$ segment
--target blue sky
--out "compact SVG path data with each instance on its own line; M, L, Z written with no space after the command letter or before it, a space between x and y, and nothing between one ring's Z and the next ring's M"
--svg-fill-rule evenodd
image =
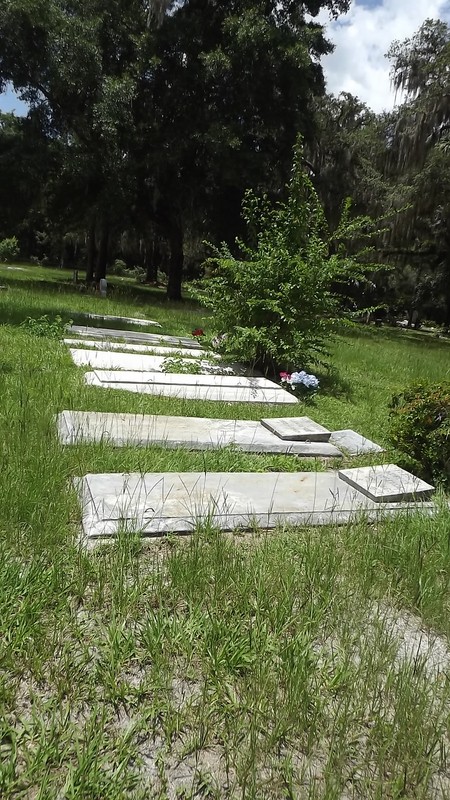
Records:
M328 14L322 12L319 16L320 21L327 25L328 38L335 44L335 52L322 61L327 81L328 90L336 94L342 91L347 91L357 96L377 112L392 108L395 103L395 97L390 85L389 64L385 56L393 40L402 40L413 35L427 18L441 19L450 22L450 0L355 0L348 14L330 22Z
M390 85L388 61L384 56L393 40L406 38L414 34L426 18L439 18L450 22L450 0L354 0L348 14L332 22L327 13L321 12L319 18L327 27L328 38L335 44L335 53L322 60L329 91L337 94L342 91L348 91L357 96L377 112L394 107L395 98ZM26 108L10 90L0 95L0 110L26 114Z
M17 114L26 114L27 106L19 100L10 87L0 95L0 110L4 112L8 112L13 111Z

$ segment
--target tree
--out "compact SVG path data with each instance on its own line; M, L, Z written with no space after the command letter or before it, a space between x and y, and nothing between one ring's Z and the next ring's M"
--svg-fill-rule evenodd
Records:
M313 98L324 94L324 83L319 57L332 49L324 36L323 27L306 17L327 8L335 15L348 9L349 0L311 0L300 4L285 0L230 0L226 4L208 0L151 0L0 0L0 81L9 80L64 146L66 170L77 185L85 181L85 230L98 244L97 278L105 274L109 235L139 220L144 230L155 229L157 238L166 238L170 247L168 294L173 299L180 299L185 230L210 223L218 237L231 241L235 234L244 188L269 188L275 193L282 191L288 175L291 149L298 131L310 142L315 128Z
M396 90L405 92L405 102L398 110L389 150L388 168L395 183L392 193L398 206L403 206L405 210L395 219L390 238L391 248L397 251L402 262L416 277L413 298L416 307L433 308L434 317L442 315L441 320L450 327L450 184L447 178L450 166L449 140L450 122L450 27L444 22L427 20L414 37L401 43L395 42L387 55L392 61L392 78Z
M367 273L379 270L381 266L370 263L370 241L376 228L368 217L351 218L349 202L345 207L340 221L333 233L329 231L320 201L312 183L304 169L301 147L296 147L292 173L287 189L285 202L270 203L267 197L258 197L247 191L242 212L248 228L246 243L238 242L240 254L236 258L224 244L210 260L210 274L202 281L196 295L212 312L212 324L218 334L225 354L253 364L266 373L272 373L281 367L290 371L304 369L312 361L320 361L339 321L345 320L345 300L344 289L354 282L365 282ZM355 239L364 239L365 249L353 255L351 243Z

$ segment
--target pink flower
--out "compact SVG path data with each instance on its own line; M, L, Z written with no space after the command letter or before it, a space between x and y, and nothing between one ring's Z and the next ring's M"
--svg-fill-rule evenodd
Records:
M290 375L289 373L285 372L279 372L281 380L289 380L291 376Z

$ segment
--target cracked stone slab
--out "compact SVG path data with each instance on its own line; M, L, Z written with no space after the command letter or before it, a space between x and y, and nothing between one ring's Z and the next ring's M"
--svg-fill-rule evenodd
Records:
M270 418L261 420L262 425L272 432L281 439L286 440L298 441L327 442L330 438L331 432L308 417L287 417L283 418Z
M77 366L86 366L102 370L119 370L141 372L162 372L166 360L164 356L131 353L106 350L93 350L69 348L70 355ZM223 372L233 375L235 370L232 365L223 365L205 360L199 360L196 365L206 373ZM192 360L181 358L182 362L186 364L192 364Z
M344 429L342 430L331 432L330 440L336 447L344 449L349 455L358 455L384 452L384 449L379 445L375 443L351 429Z
M203 349L199 343L193 338L154 334L144 332L92 327L93 326L83 326L73 325L67 327L67 332L95 339L116 339L145 344L153 343L162 345L166 344L176 346L180 346L192 349Z
M263 378L229 375L200 375L168 373L96 370L98 371L85 373L84 377L86 384L103 388L111 388L129 391L136 393L187 399L196 399L229 402L249 402L283 404L297 403L297 399L277 385Z
M273 528L280 524L309 525L340 524L357 518L362 514L372 519L418 507L417 504L387 504L382 507L341 479L337 472L319 473L134 473L90 474L74 481L82 508L82 523L84 536L89 539L114 537L121 531L136 532L146 536L156 536L171 532L190 533L198 523L208 521L223 530L246 528L256 524L265 528ZM428 508L432 512L435 504L429 503Z
M160 415L122 414L104 412L66 411L59 413L57 420L59 439L62 444L71 445L89 442L107 442L115 446L132 445L142 447L154 445L163 447L176 448L180 447L196 450L216 449L232 445L238 449L247 452L295 455L307 458L334 458L342 455L336 447L327 443L313 442L284 442L256 421L164 416Z
M156 345L145 345L136 343L116 342L109 340L103 340L69 338L65 338L63 343L78 348L92 348L99 351L109 351L130 352L146 353L156 355L162 355L166 357L177 357L181 356L191 359L205 358L220 360L221 356L214 352L197 349Z
M340 478L375 502L380 503L427 499L434 493L434 487L394 464L340 470L338 474Z

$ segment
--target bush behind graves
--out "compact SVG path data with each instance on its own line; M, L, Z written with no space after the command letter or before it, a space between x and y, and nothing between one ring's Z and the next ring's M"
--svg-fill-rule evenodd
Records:
M390 437L393 444L413 461L423 476L431 480L442 480L448 483L450 479L450 382L439 384L417 384L394 396L391 402L390 420L391 424Z
M376 231L374 222L366 217L350 218L350 200L345 205L340 223L334 233L330 234L319 198L310 179L303 169L301 146L295 148L293 168L285 202L271 204L265 195L260 199L251 191L247 191L243 205L243 216L247 224L250 244L236 242L242 257L235 257L226 245L213 249L214 254L207 262L207 274L194 290L195 297L212 311L213 324L218 334L227 334L220 339L222 352L236 359L252 363L266 373L277 371L281 368L289 371L303 369L311 362L323 359L327 346L340 321L347 320L345 290L350 282L364 283L367 275L382 268L369 262L370 242ZM351 255L357 241L358 252Z
M19 247L17 238L14 235L13 237L1 239L0 242L0 262L9 262L15 260L19 255Z

